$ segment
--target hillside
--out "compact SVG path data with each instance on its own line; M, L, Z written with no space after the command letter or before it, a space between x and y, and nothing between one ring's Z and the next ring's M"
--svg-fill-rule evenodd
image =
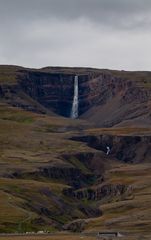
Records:
M139 239L142 235L146 240L150 233L151 221L150 216L151 206L150 202L151 186L150 170L151 166L151 90L151 72L131 72L82 68L66 68L48 67L40 69L31 69L15 66L0 66L0 165L0 233L25 232L36 232L40 230L49 232L66 231L89 233L96 233L100 231L118 231L126 235L128 239ZM74 85L74 75L79 75L79 119L69 119L73 99ZM110 155L105 154L107 145L111 150Z

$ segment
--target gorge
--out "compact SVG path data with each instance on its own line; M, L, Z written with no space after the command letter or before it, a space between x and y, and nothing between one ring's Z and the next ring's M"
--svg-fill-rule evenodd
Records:
M31 69L15 66L9 66L1 65L0 70L0 160L0 197L1 201L0 218L0 233L19 233L43 231L52 232L67 230L68 231L97 232L101 230L131 232L144 233L145 231L149 233L151 225L150 219L151 207L150 201L151 183L150 171L151 163L151 72L130 72L101 69L82 68L49 67L38 69ZM107 156L106 152L107 145L111 151Z

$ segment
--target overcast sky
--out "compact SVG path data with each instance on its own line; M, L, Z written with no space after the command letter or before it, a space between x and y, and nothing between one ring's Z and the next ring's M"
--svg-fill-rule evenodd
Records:
M13 64L28 67L61 66L74 66L106 68L114 69L135 70L151 70L151 0L0 0L0 64Z

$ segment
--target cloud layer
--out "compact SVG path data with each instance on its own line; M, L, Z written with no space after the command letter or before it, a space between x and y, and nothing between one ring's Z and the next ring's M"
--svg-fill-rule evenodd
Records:
M151 61L150 56L151 48L150 44L151 34L151 0L71 0L0 0L0 27L1 31L0 38L0 64L12 64L21 65L29 67L56 66L85 66L105 68L132 70L151 70Z

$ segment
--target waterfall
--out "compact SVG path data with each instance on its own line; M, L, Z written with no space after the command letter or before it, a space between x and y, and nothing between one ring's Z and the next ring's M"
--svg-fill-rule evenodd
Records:
M74 94L72 106L71 113L71 118L75 119L78 118L78 76L75 76L74 81Z

